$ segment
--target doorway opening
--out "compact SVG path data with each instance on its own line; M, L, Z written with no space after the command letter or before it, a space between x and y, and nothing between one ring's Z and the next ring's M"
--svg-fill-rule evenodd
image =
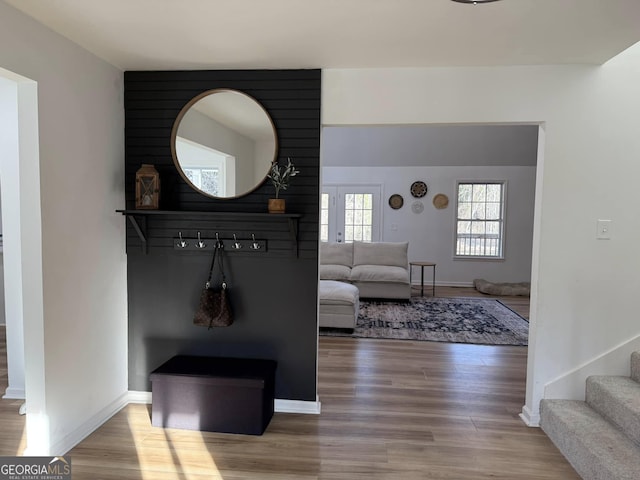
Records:
M0 129L3 133L0 145L0 181L3 251L3 261L8 385L2 397L8 399L25 399L28 391L29 403L26 422L26 439L33 439L28 448L49 440L44 415L45 386L44 377L44 345L42 271L42 251L39 144L37 82L0 68ZM25 369L25 358L29 358L29 368Z
M321 144L321 176L325 184L354 183L381 183L382 189L381 241L409 241L409 261L430 261L438 264L437 295L449 297L479 295L473 287L473 278L487 278L497 282L518 282L538 279L536 255L539 249L538 233L545 134L544 124L532 122L528 124L412 124L323 126ZM461 182L487 182L498 179L509 184L505 215L506 241L503 253L506 259L455 259L457 195L456 186ZM533 314L529 299L513 298L509 305L526 319ZM446 195L448 207L439 208L434 201L438 194ZM424 183L427 188L418 195L410 187L416 183ZM535 419L524 418L526 424L535 425ZM482 348L470 346L469 351ZM523 372L522 385L527 376Z

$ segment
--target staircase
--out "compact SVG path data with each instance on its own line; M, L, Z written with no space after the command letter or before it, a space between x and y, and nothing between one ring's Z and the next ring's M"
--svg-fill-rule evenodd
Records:
M640 480L640 352L634 352L631 356L631 376L590 376L586 382L586 401L564 400L542 400L540 426L584 480Z

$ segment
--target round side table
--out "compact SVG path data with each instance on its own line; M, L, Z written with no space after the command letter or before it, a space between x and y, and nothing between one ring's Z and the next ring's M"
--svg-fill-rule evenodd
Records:
M435 285L436 267L436 263L428 262L417 261L409 263L410 267L410 285L411 283L412 272L414 266L420 267L421 271L421 296L424 296L424 267L432 267L432 296L435 297Z

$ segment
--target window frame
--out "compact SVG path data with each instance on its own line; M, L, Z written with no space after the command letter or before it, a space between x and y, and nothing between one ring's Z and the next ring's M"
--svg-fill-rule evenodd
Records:
M455 188L454 228L453 245L453 259L457 260L504 261L506 258L506 221L507 199L507 180L503 179L498 180L495 179L491 180L457 180ZM460 185L493 185L498 184L502 186L499 224L500 228L499 237L500 255L470 255L458 254L457 246L458 242L458 225L459 221L467 221L464 219L459 219L458 213L459 209L459 193Z

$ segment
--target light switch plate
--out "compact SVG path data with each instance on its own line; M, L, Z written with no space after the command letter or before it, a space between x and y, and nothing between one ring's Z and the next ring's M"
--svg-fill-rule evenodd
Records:
M611 220L597 220L597 229L596 238L599 239L607 240L611 239Z

